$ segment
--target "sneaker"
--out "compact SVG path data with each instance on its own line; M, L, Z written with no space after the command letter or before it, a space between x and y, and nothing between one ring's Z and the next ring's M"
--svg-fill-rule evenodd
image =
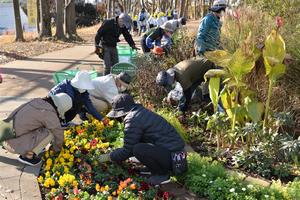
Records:
M170 176L168 175L155 175L151 176L148 180L148 183L154 186L157 186L168 183L171 181L170 178Z
M30 159L24 156L20 155L18 159L20 162L31 166L35 166L41 163L41 158L38 157L34 155L32 159Z

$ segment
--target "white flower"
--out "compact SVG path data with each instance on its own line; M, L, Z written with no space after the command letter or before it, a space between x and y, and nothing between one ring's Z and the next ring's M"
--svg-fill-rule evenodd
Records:
M255 186L252 185L251 184L247 185L248 188L251 189Z
M264 196L267 200L269 197L269 195L264 195Z
M219 186L218 189L218 190L222 190Z
M246 187L245 189L243 186L242 191L246 191Z
M202 174L203 177L206 177L206 174Z
M235 188L231 188L229 191L233 193L234 191L235 193Z
M213 181L209 181L210 184L214 182Z

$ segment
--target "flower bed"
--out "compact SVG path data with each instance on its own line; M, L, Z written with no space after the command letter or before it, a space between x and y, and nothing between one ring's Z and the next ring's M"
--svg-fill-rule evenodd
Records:
M86 121L80 126L73 127L65 131L65 143L61 152L55 153L51 150L47 151L43 157L44 163L41 169L41 173L38 179L44 199L72 199L76 200L81 199L160 199L167 199L170 197L168 193L164 193L155 188L148 185L145 181L145 177L138 176L133 163L124 162L119 164L101 163L97 162L97 157L101 154L109 152L113 149L117 148L123 145L123 128L121 124L110 120L109 127L104 127L102 123L94 119L91 123Z

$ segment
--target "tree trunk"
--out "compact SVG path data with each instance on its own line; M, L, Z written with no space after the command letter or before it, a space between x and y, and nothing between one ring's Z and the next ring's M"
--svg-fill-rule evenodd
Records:
M194 0L194 20L198 19L197 18L197 0Z
M177 8L178 0L175 0L174 5L174 10L175 8L178 12L178 6Z
M185 6L184 17L188 19L189 15L189 0L186 0Z
M112 1L110 0L108 0L107 5L107 18L111 18L112 5Z
M74 0L65 0L65 11L64 16L65 20L65 34L68 38L72 38L75 34L76 36L76 23L75 4Z
M15 28L16 36L15 41L24 41L22 25L21 21L20 12L19 0L13 0L14 13L15 19Z
M63 27L64 17L64 0L56 0L56 34L56 38L60 40L65 39L64 31Z
M52 37L51 26L50 8L50 4L49 0L40 0L40 11L41 25L41 29L39 37L41 38L44 37Z
M40 17L40 11L39 7L40 9L40 4L39 0L36 1L37 13L37 22L36 20L37 33L40 34L40 20L41 22Z
M181 3L179 16L182 17L184 16L185 8L185 4L186 0L181 0Z

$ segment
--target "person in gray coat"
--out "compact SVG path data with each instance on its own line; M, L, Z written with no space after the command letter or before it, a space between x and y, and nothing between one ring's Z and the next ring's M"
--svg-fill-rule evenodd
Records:
M133 156L135 157L150 170L151 174L152 174L148 180L150 184L155 185L163 184L170 181L169 173L172 172L172 161L171 156L172 152L184 151L185 142L183 140L177 132L175 128L162 117L157 114L134 102L133 97L127 94L120 94L113 99L112 110L107 116L111 118L122 118L125 124L124 137L124 147L115 150L109 154L101 155L98 160L101 162L112 161L117 162L124 161Z

